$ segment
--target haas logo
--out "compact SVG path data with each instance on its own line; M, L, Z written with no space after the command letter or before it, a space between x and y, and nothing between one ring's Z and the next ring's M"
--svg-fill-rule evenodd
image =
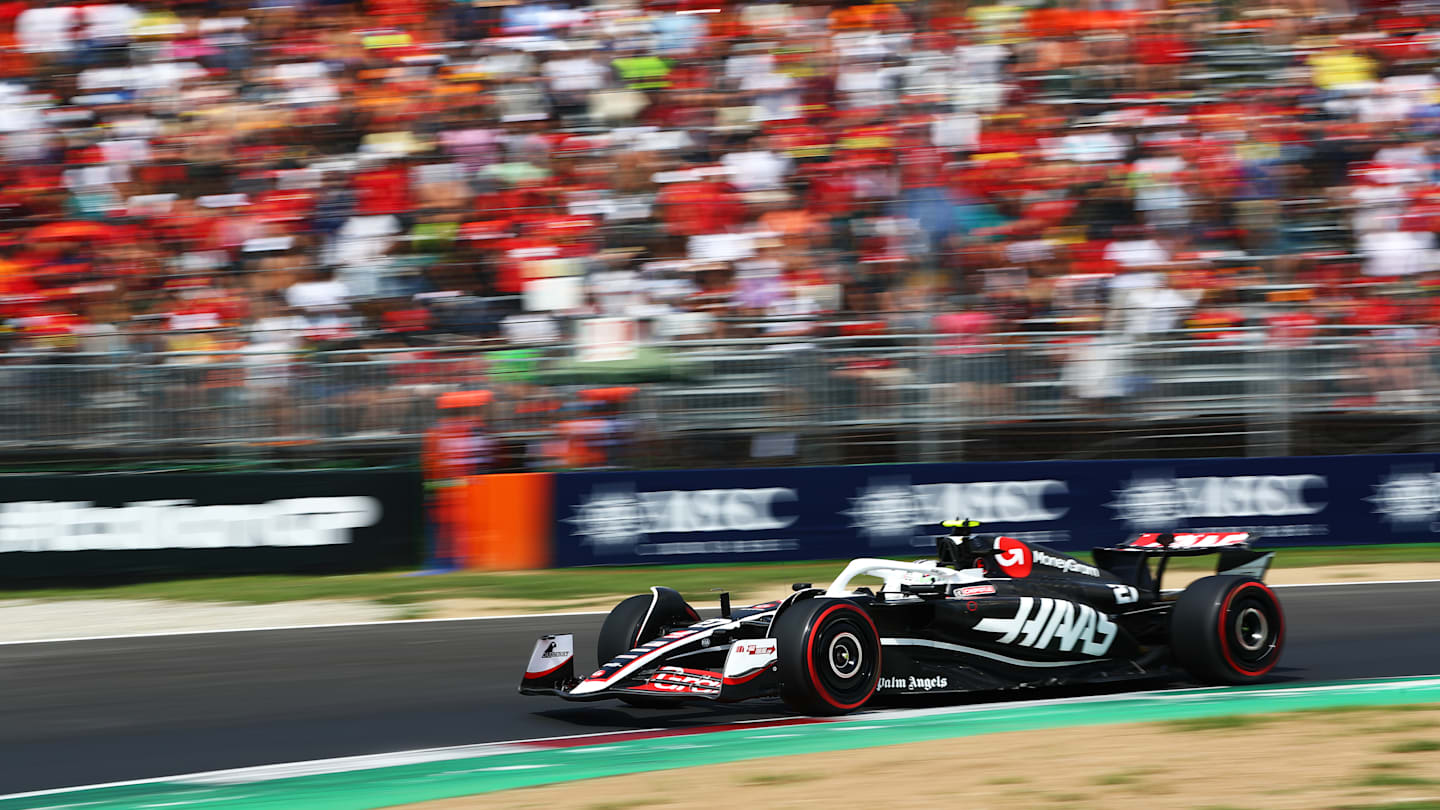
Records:
M1105 614L1087 605L1060 599L1020 597L1016 614L1008 619L986 618L976 623L975 630L999 634L998 643L1015 645L1037 649L1053 649L1063 652L1074 652L1078 649L1086 655L1100 657L1108 652L1118 632L1117 625Z
M996 542L997 553L994 557L995 561L1006 574L1013 578L1024 578L1030 574L1033 564L1033 559L1031 551L1025 544L1013 538L1007 537L999 537Z

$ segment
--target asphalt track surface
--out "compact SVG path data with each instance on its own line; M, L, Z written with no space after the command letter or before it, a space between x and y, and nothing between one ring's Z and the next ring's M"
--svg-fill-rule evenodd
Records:
M0 794L282 762L430 747L644 728L708 725L785 714L778 702L688 708L676 711L636 709L610 702L581 704L518 696L516 686L535 637L544 632L575 631L582 670L602 616L566 616L361 626L25 644L0 646ZM1275 680L1296 681L1440 674L1440 583L1290 587L1279 592L1287 613L1288 644Z

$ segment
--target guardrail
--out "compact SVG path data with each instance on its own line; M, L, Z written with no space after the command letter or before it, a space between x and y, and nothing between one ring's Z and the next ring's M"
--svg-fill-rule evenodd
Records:
M435 399L447 391L486 388L494 393L486 425L503 446L501 466L532 469L568 466L564 457L547 448L579 420L601 420L609 437L601 466L692 464L696 453L720 452L726 464L857 461L913 461L997 458L994 436L1008 431L1033 443L1051 438L1053 452L1002 458L1172 454L1155 448L1178 441L1174 454L1264 455L1425 449L1437 444L1432 404L1440 390L1440 356L1429 334L1410 327L1317 328L1289 335L1258 329L1192 330L1142 338L1092 332L1052 331L974 336L906 334L678 341L648 345L636 361L576 363L570 345L529 348L450 347L281 352L252 349L110 354L60 352L0 354L0 453L65 455L103 448L163 454L253 455L298 447L320 454L364 445L414 450L437 418ZM1344 420L1358 445L1351 451L1333 446L1340 437L1324 423ZM602 405L581 392L618 383L627 387Z

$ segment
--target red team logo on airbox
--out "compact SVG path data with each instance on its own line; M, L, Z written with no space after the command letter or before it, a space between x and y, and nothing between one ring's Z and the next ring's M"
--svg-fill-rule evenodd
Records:
M994 558L997 564L1012 578L1023 578L1028 576L1031 571L1033 562L1030 549L1022 542L1013 538L1001 536L997 539L996 544L997 552Z

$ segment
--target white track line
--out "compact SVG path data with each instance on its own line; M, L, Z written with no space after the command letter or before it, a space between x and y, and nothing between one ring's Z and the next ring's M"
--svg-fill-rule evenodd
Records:
M1410 580L1367 581L1319 583L1271 584L1270 588L1301 588L1387 585L1440 583L1440 579L1416 579Z
M664 727L576 734L406 750L379 754L339 757L216 770L124 781L72 786L21 793L0 795L0 801L47 796L86 790L165 783L184 783L198 786L235 783L252 774L260 778L283 778L278 775L288 769L294 769L286 776L296 776L308 773L330 773L416 763L442 761L511 752L538 743L643 734L678 730ZM713 725L735 725L758 724L793 719L787 716L738 720ZM829 719L816 722L834 722Z
M253 627L71 637L46 639L0 641L0 646L7 646L172 637L236 633L274 632L298 630L333 629L437 623L445 623L556 617L607 615L607 610L544 613L512 614L490 616L392 620L339 623ZM1440 583L1440 579L1416 579L1271 585L1272 588L1332 588L1356 586L1368 586Z

